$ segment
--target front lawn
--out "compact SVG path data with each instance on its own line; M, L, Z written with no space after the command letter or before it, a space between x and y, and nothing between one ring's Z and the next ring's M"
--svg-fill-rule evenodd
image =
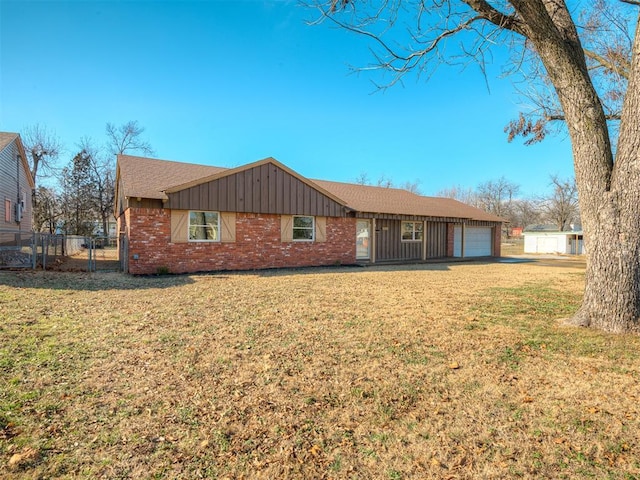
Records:
M131 277L116 273L0 272L0 476L4 478L263 478L267 479L582 478L640 479L640 337L616 336L562 326L556 319L569 316L578 307L584 280L583 265L471 263L359 268L329 268L181 276Z

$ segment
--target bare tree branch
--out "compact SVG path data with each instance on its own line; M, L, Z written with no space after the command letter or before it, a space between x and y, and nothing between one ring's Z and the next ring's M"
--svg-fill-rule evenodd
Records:
M607 58L591 50L585 49L584 52L587 57L598 62L599 66L603 67L615 73L628 80L629 76L630 61L619 62L614 62Z
M153 155L154 152L149 142L140 138L145 131L144 127L140 126L137 121L130 121L118 127L111 123L106 123L106 133L108 141L108 149L111 154L122 154L130 152L137 153L141 153L145 155Z
M36 183L39 175L45 177L50 176L57 160L63 148L61 142L57 136L42 125L36 124L24 129L22 135L23 142L27 155L32 177Z
M489 4L487 1L483 0L462 0L483 18L497 26L520 34L525 36L525 31L524 26L520 20L515 16L502 13Z

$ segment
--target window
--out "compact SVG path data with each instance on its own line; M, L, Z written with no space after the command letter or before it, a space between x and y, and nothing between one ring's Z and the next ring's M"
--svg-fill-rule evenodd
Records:
M310 216L293 216L293 241L314 241L314 217Z
M189 214L189 225L188 229L189 233L189 241L219 241L220 237L219 216L218 212L192 211Z
M423 239L423 222L402 222L402 241L419 241Z
M5 222L11 222L11 209L12 207L11 200L7 199L5 199Z

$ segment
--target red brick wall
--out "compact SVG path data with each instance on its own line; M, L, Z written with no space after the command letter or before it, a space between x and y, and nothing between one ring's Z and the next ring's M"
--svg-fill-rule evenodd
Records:
M130 230L129 253L129 274L156 274L159 268L167 268L170 273L183 273L205 271L262 269L269 268L314 266L355 263L355 245L356 223L354 218L327 217L326 232L327 242L281 242L281 216L275 215L237 213L236 218L236 241L231 243L205 242L171 243L170 228L170 210L139 208L132 208L126 211Z
M492 228L493 236L493 256L496 257L500 257L501 255L501 236L502 238L501 231L501 226L496 226Z

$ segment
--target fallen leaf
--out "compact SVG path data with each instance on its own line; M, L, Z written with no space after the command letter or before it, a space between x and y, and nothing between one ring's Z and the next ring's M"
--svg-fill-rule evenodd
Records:
M316 456L320 455L321 451L321 447L316 444L310 448L309 453L310 453L314 456Z
M16 453L12 455L8 463L9 468L17 468L26 463L37 458L39 453L33 448L27 447L20 453Z
M460 367L459 363L455 361L449 364L449 368L452 369L459 369Z

